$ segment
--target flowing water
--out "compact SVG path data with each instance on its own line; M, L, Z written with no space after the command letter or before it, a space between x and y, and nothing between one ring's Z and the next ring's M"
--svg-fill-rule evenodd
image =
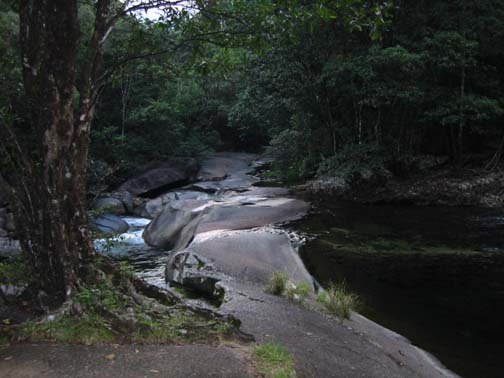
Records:
M495 378L504 376L504 270L504 209L494 209L433 207L408 207L381 205L369 206L343 202L315 203L312 213L302 220L288 225L291 229L299 231L307 237L308 241L301 250L302 257L309 270L322 285L344 281L349 288L361 297L361 313L382 325L407 337L415 344L435 355L449 368L464 377Z

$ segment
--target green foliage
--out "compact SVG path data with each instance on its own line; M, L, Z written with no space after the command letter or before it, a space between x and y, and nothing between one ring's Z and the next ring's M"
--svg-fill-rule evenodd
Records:
M360 30L378 40L387 24L389 4L368 6L364 1L343 1L334 6L325 2L306 4L295 1L273 3L265 0L241 1L192 4L200 10L190 13L184 6L168 7L167 12L157 21L128 19L120 22L107 45L106 61L114 62L126 55L141 55L150 51L172 50L170 54L153 55L148 61L136 61L121 68L113 78L112 85L106 88L99 103L92 139L92 157L115 165L119 162L127 162L124 171L141 163L164 159L168 156L193 156L203 154L221 144L236 149L250 148L257 149L266 144L271 136L283 128L289 119L289 101L274 91L269 78L260 77L268 70L267 66L260 67L253 61L258 55L267 54L277 45L290 49L290 44L301 42L307 29L315 33L316 29L337 22L349 30ZM314 159L310 157L281 168L288 180L293 181L315 173ZM83 6L81 21L86 34L90 32L89 11Z
M349 319L351 315L351 311L355 311L359 305L359 300L357 295L349 292L344 282L340 284L331 283L327 290L320 290L317 297L318 301L323 304L328 313L337 317L341 320L345 319Z
M284 272L278 271L274 272L269 282L265 288L265 292L270 294L279 296L284 294L289 280L288 275Z
M294 359L287 349L281 345L274 343L269 343L255 346L253 350L253 356L256 362L257 371L263 376L267 378L292 378L296 377L296 372L294 366Z
M116 335L109 327L105 319L98 315L85 315L79 318L67 316L60 317L52 321L39 323L30 321L24 323L20 331L15 337L29 340L34 342L41 341L50 341L74 343L94 344L99 343L110 343L116 340Z
M381 172L385 170L385 165L386 159L382 150L375 145L370 145L363 144L359 145L348 145L342 148L338 153L331 157L323 160L318 170L318 175L323 176L334 176L351 177L357 174L362 175Z
M19 286L23 286L28 285L31 281L31 275L30 268L22 258L18 257L12 257L0 262L0 284L5 285Z
M111 283L103 282L94 286L86 287L77 293L75 300L84 306L92 310L95 309L104 308L110 310L121 310L125 307L125 302L118 291L114 287Z
M19 28L19 16L7 6L0 10L0 55L2 58L0 61L0 80L2 83L2 91L0 91L0 108L10 108L12 104L21 98L23 90L22 81L22 74L21 70L17 35Z
M134 268L128 261L124 260L119 262L119 272L121 276L121 280L124 282L131 280L134 276Z
M379 43L368 38L361 23L359 27L345 28L344 18L335 17L322 6L321 15L329 24L320 23L302 35L299 41L286 48L284 44L277 44L267 57L257 59L253 64L259 67L250 83L260 83L263 97L273 96L277 101L282 100L291 116L291 121L278 123L272 134L269 151L278 161L274 174L280 177L292 176L303 178L317 173L321 175L341 174L350 175L354 172L380 170L385 160L391 161L418 154L450 155L457 160L462 153L493 153L497 147L493 141L503 136L501 125L503 113L502 66L497 63L504 58L502 50L497 51L494 45L504 43L504 5L492 0L477 3L461 0L455 4L438 1L428 3L403 3L399 9L387 8L392 17ZM371 2L355 2L355 7L364 8Z

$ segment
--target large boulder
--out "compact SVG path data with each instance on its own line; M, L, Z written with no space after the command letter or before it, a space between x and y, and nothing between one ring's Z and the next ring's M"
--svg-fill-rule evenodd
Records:
M206 208L203 201L194 201L193 206L199 205L202 209L192 209L189 205L187 200L184 206L178 207L170 205L166 206L160 214L148 225L143 234L143 237L146 243L152 246L169 250L179 250L185 248L193 238L199 223L206 212Z
M128 231L129 227L128 223L121 218L116 215L107 213L101 215L93 220L92 226L96 229L102 232L109 234L120 234L124 233Z
M183 285L189 283L193 286L200 283L206 288L209 282L202 279L202 277L209 277L215 282L220 275L229 276L240 282L257 284L262 286L269 282L274 272L281 271L286 272L291 281L295 283L306 282L313 285L313 279L304 266L298 254L292 245L288 236L285 232L273 230L260 229L258 230L226 231L210 232L197 235L188 248L173 255L167 263L166 272L166 278Z
M126 209L122 201L119 199L111 197L103 197L97 199L94 204L94 209L101 211L105 210L108 212L119 215L122 215L126 214Z
M213 265L210 260L187 251L183 251L172 255L167 263L165 271L165 278L166 282L170 282L178 284L200 292L209 296L217 296L220 294L216 292L216 283L220 281L220 277L214 273Z
M235 196L220 202L201 200L174 201L164 207L160 214L153 220L146 229L143 236L147 244L166 249L179 249L185 247L195 234L215 230L237 230L258 227L295 220L305 215L309 208L309 204L300 200L289 198L275 198L271 199L248 196Z
M177 207L181 207L178 205L184 202L182 201L204 200L208 200L212 197L209 194L201 192L195 191L177 191L175 192L170 192L156 198L148 201L137 207L134 211L135 215L145 218L154 218L161 213L165 206L171 204Z
M147 196L151 194L183 184L191 180L197 172L198 168L198 165L194 159L188 159L186 160L175 160L165 164L157 168L152 169L127 181L120 186L119 190L128 192L134 195L142 195Z
M209 181L222 180L234 174L246 172L250 170L250 165L256 155L244 153L231 153L227 152L225 153L216 153L208 157L201 162L201 167L197 175L197 179L200 181Z
M289 198L274 198L247 204L246 202L239 204L226 205L226 204L212 206L208 213L200 223L197 230L198 233L214 230L234 230L258 227L295 220L300 218L306 214L309 209L309 204L301 200Z
M94 209L103 211L119 215L123 215L129 213L133 213L135 206L135 199L132 194L126 191L117 191L110 193L104 193L97 199L95 201L93 205ZM141 200L138 197L137 200Z

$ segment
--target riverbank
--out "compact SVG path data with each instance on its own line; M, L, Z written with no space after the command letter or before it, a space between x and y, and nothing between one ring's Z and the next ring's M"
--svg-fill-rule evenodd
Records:
M362 203L375 204L384 203L408 205L433 206L476 206L496 208L504 206L504 172L499 169L488 171L481 167L458 169L444 164L438 165L432 163L425 168L412 168L408 171L394 172L390 171L370 172L363 172L350 176L323 177L311 180L304 184L298 186L297 189L309 195L348 200Z

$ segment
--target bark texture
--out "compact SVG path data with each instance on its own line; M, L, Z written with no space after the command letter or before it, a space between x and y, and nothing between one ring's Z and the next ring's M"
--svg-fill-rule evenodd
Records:
M25 257L32 267L36 286L51 297L63 301L77 291L82 282L85 272L85 267L96 255L87 229L86 192L87 161L90 139L90 128L93 117L95 103L101 88L99 77L102 67L102 46L112 26L109 22L111 0L98 0L95 4L96 9L95 27L84 60L78 61L81 35L79 24L77 0L22 0L19 5L20 27L20 41L24 87L29 100L30 120L29 141L20 141L19 132L5 121L2 130L3 141L15 156L15 171L1 178L1 184L9 190L15 217L17 234Z

